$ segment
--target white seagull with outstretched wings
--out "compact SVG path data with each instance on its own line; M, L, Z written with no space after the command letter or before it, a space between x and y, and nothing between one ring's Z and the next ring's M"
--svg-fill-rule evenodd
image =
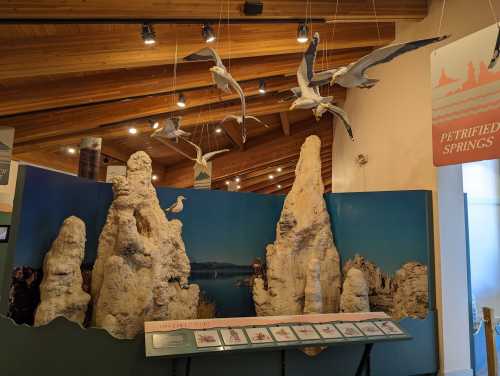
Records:
M203 153L201 148L196 144L186 139L185 141L192 145L195 149L197 154L196 158L189 158L192 160L201 165L205 167L207 167L207 162L216 155L222 153L230 151L230 149L225 149L214 151L204 154Z

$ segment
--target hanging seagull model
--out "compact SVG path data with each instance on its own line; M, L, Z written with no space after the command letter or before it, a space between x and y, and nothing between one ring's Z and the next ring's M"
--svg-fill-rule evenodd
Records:
M176 139L177 143L179 137L186 137L191 134L180 129L182 117L174 117L165 119L165 126L162 127L154 131L151 135L151 137L155 137L171 139Z
M209 69L212 74L213 81L219 89L225 92L230 92L230 86L237 92L241 100L242 134L246 134L245 124L246 112L246 107L245 96L243 91L238 83L227 70L217 52L211 48L206 47L194 53L184 57L183 61L212 61L216 64Z
M231 115L226 115L219 124L220 125L229 120L234 120L240 125L244 124L243 123L243 117L241 116L235 115L229 114ZM269 128L269 126L256 117L254 116L245 116L245 119L249 119L261 124L267 128ZM243 142L244 144L246 141L247 135L247 131L246 128L242 128L242 132Z
M493 69L495 66L499 57L500 53L500 26L497 35L496 44L494 49L493 56L488 66L488 69Z
M165 209L163 209L167 212L178 213L182 211L183 209L183 200L187 199L183 196L181 195L177 197L176 202L173 203L169 208Z
M222 153L230 151L230 149L224 149L211 152L204 154L203 153L200 147L196 144L186 139L185 140L185 141L192 145L195 149L197 154L196 158L189 158L192 160L201 165L205 167L207 167L207 162L216 155Z
M395 44L377 49L357 61L346 66L317 73L311 80L309 86L321 86L330 83L329 85L338 84L346 88L352 88L356 87L363 88L370 88L376 85L379 80L375 79L371 79L366 76L365 72L370 68L377 65L389 62L401 55L406 53L434 43L442 41L450 36L448 35L413 41L405 43Z
M334 97L322 97L317 86L310 87L310 83L314 73L314 66L317 48L319 44L319 33L315 33L313 39L310 43L308 48L305 52L297 73L297 79L300 87L292 89L292 93L297 97L290 107L290 110L297 109L312 109L317 121L319 121L325 112L329 112L341 119L351 139L353 139L353 135L347 114L344 110L332 103Z

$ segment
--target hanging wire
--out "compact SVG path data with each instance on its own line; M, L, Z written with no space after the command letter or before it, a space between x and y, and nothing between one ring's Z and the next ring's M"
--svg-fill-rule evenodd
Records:
M335 39L335 32L337 20L339 5L340 0L336 0L336 3L334 17L331 33L332 48L333 50L333 46ZM327 48L326 55L326 69L330 69L329 62L329 51ZM331 95L330 94L330 89L331 85L327 85L327 96Z
M221 24L223 8L223 1L225 0L220 0L219 15L218 25L217 34L217 50L219 50L219 46L221 37Z
M173 91L174 95L172 97L173 101L173 105L177 104L176 103L176 89L177 69L178 49L178 48L177 27L175 25L175 35L176 41L174 57L174 61L173 78Z
M446 0L443 0L443 2L441 12L437 35L441 35L441 31L444 17L445 6L446 4Z
M373 11L376 23L378 37L379 43L381 40L381 35L379 23L377 14L375 0L372 0L372 3Z
M228 0L227 5L227 17L228 35L229 53L228 60L228 64L229 72L231 69L231 34L230 15L230 0Z
M491 11L492 14L496 24L500 31L500 26L498 20L498 18L495 11L493 4L491 0L488 0Z

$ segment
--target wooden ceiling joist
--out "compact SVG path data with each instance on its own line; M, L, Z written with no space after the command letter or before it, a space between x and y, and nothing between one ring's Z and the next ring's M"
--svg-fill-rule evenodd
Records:
M206 46L201 36L201 25L157 25L155 28L157 43L152 46L145 45L140 35L140 24L111 27L104 25L80 25L72 32L67 25L51 25L49 29L56 29L54 35L19 38L13 40L6 37L14 34L17 26L7 25L0 25L0 67L0 80L9 78L64 74L70 73L173 64L176 57L180 59ZM282 54L302 53L305 47L296 41L297 24L274 24L252 25L232 25L230 32L221 27L219 44L215 43L214 47L223 59L232 59ZM384 45L394 40L394 23L380 23L380 39L375 23L348 23L336 25L334 39L332 39L331 25L325 24L315 25L314 30L319 32L323 40L320 50L327 47L332 51L341 49ZM226 37L231 36L230 44ZM26 25L24 30L33 25Z
M165 19L170 20L181 19L219 20L222 16L222 21L228 17L233 20L240 19L303 19L309 11L312 19L322 19L329 18L339 20L421 20L427 13L427 0L377 0L375 11L373 7L373 2L369 0L342 0L336 9L336 2L331 0L311 0L308 11L304 0L265 0L262 15L251 17L246 16L243 11L244 0L235 0L226 3L219 0L172 0L159 2L136 0L130 0L118 3L113 0L67 0L62 3L60 0L35 0L15 1L1 0L0 5L0 14L2 19L15 20L15 19L78 20L92 19L97 20L146 20Z
M282 112L278 115L280 115L280 120L282 128L283 134L286 136L290 136L290 126L288 118L287 112Z

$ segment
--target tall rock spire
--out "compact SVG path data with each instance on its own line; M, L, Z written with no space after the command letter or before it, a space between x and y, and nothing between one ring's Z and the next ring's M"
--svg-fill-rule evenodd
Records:
M254 284L253 295L257 314L262 316L292 314L337 312L339 308L341 278L339 256L334 243L329 216L323 196L324 190L321 172L321 160L320 156L321 142L317 136L309 136L302 146L299 160L295 172L295 182L286 198L276 232L276 241L266 247L267 281L257 277Z

